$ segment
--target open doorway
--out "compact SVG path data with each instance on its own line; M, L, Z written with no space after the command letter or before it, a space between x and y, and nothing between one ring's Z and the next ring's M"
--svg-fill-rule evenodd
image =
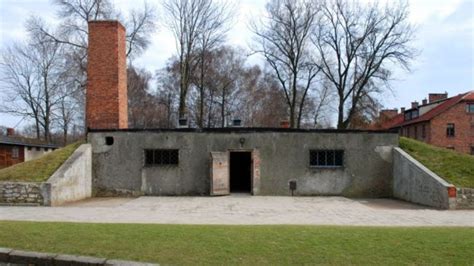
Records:
M230 193L251 193L252 189L251 179L252 177L252 167L251 152L244 152L238 151L240 152L230 152L230 161Z

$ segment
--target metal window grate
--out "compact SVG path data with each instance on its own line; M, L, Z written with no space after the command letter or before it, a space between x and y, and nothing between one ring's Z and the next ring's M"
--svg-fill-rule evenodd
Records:
M179 150L175 149L156 149L154 150L149 149L145 150L145 166L162 165L178 165L179 163Z
M344 151L342 150L310 150L310 166L313 167L339 167L343 166Z

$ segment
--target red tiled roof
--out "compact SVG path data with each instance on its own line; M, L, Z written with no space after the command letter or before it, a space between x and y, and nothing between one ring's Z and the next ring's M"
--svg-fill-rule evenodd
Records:
M401 115L401 120L396 123L395 119L400 119L398 116L391 121L392 122L390 128L394 128L404 126L421 122L428 121L432 119L438 115L444 112L453 106L462 101L469 100L474 100L474 91L469 91L471 92L464 93L447 99L443 102L437 106L427 112L421 116L415 119L410 120L405 122L404 121L403 115Z
M387 120L381 123L379 127L382 129L388 129L396 127L396 126L404 121L404 115L405 114L401 113L397 115L396 116L389 120Z
M471 92L467 92L465 96L462 100L465 101L474 101L474 91L469 91Z

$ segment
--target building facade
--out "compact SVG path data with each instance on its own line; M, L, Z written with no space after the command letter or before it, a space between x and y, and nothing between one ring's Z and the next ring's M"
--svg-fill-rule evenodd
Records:
M285 128L270 129L266 128L243 128L239 127L212 129L127 129L127 99L125 55L125 31L121 23L110 21L95 21L89 23L88 82L86 113L88 129L88 140L92 147L92 161L93 193L100 196L113 195L225 195L236 192L258 195L339 195L359 197L383 197L391 195L392 170L391 149L398 144L398 134L391 132L320 130L297 130Z
M0 136L0 169L11 166L18 163L35 159L41 157L41 156L58 148L57 145L39 142L35 139L31 139L15 136L13 129L8 129L7 132L8 132L6 136Z
M88 135L88 140L92 144L93 162L93 190L96 195L223 195L236 192L258 195L291 195L290 185L291 181L296 185L293 195L342 195L356 197L383 197L391 195L392 166L391 153L393 147L398 146L398 134L386 132L275 129L253 128L223 128L225 129L125 130L91 130Z
M421 141L437 146L455 150L459 152L474 155L474 91L470 91L453 97L448 97L447 93L433 93L429 94L429 100L423 100L421 105L417 102L413 102L411 108L406 110L404 109L395 115L391 115L390 119L380 119L381 121L376 128L385 129L397 130L401 136L412 138ZM379 117L386 116L382 111Z

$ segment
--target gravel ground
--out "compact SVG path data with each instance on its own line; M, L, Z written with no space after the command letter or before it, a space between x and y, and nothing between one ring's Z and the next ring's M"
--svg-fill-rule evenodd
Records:
M149 223L172 224L290 224L335 225L380 226L467 226L474 227L474 211L468 210L438 210L391 199L350 199L342 197L286 197L238 195L221 197L150 197L128 198L94 198L59 207L0 207L0 220L45 221L114 223Z

